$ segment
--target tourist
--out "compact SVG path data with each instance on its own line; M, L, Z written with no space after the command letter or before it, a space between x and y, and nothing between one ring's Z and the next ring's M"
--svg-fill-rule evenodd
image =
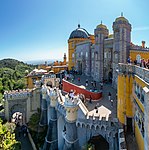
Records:
M146 63L146 68L148 68L149 70L149 58Z
M73 99L74 97L74 93L76 92L71 89L68 96L70 96L68 97Z
M111 100L111 95L110 91L108 95L109 101Z
M86 88L88 85L88 79L86 79Z
M131 57L129 56L128 60L127 58L127 63L130 63L128 64L132 63Z
M113 100L111 98L111 107L113 107Z
M103 88L103 84L104 83L100 82L100 90L104 89Z
M80 77L78 77L78 82L80 82Z

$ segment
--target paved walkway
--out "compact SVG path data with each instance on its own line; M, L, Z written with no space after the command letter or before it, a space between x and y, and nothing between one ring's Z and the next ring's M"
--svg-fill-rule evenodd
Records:
M87 101L86 105L89 111L93 110L95 107L96 106L100 107L100 106L104 105L103 106L107 108L112 112L111 116L112 118L116 118L117 114L117 106L116 91L112 86L110 83L105 83L103 84L103 88L101 91L101 87L99 82L96 82L96 88L97 90L102 92L102 98L100 100L96 101L92 101L92 103L89 103L89 101ZM75 77L73 81L74 82L72 82L71 78L69 81L75 84L81 86L81 85L85 86L86 82L86 78L88 81L88 86L85 88L89 90L91 89L93 90L94 88L91 83L92 81L93 83L93 79L90 77L89 77L82 75L75 75ZM108 95L110 91L111 95L111 99L113 100L113 104L112 106L111 101L109 101ZM78 81L78 78L80 78L80 81Z
M28 135L24 136L23 133L22 134L21 132L19 136L19 128L18 126L16 129L16 139L21 142L21 150L33 150L32 146L29 140Z

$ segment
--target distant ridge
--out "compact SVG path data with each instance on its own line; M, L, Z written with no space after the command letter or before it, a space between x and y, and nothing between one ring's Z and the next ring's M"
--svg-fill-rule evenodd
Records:
M34 60L24 61L25 63L34 65L45 64L46 61L48 65L49 64L50 64L57 60L58 59L49 59L51 60L47 59L43 59L45 60Z
M0 68L8 68L15 69L16 66L20 64L24 65L26 64L22 61L19 61L15 59L7 58L8 59L4 59L0 60Z

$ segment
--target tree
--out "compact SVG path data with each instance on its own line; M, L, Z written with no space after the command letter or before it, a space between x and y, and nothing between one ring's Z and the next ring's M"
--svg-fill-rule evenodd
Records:
M8 123L8 122L4 124L2 124L2 120L0 118L0 149L7 150L19 150L21 146L21 143L17 141L16 142L15 135L14 131L15 129L15 124L11 123Z

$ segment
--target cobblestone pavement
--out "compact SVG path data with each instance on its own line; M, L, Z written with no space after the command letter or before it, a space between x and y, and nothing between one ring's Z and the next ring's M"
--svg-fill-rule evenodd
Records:
M29 140L28 135L24 136L23 133L18 134L20 133L18 132L19 130L18 126L16 129L16 139L21 142L21 150L33 150L32 146Z

